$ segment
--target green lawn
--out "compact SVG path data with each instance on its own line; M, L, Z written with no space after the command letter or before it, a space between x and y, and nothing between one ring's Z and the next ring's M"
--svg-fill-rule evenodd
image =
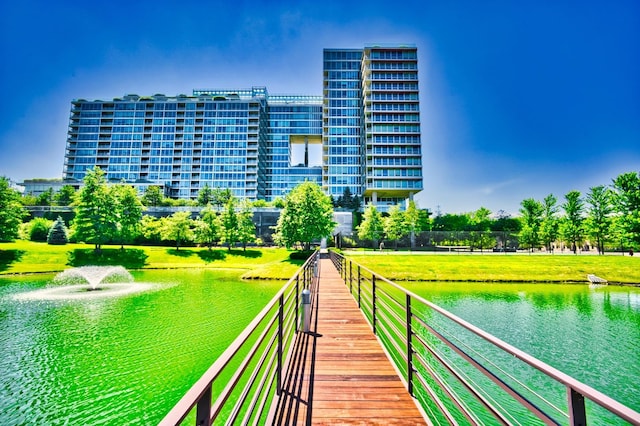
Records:
M122 265L130 269L204 268L229 269L237 269L244 278L289 279L304 262L300 260L289 260L290 251L282 248L248 248L245 252L241 249L228 251L224 248L183 248L179 250L169 247L141 246L125 246L125 250L120 250L119 246L105 246L99 256L94 253L92 245L80 244L70 244L58 246L25 241L18 241L10 243L0 243L0 274L9 274L58 272L73 266L80 266L90 264L115 264Z
M587 282L586 274L593 274L606 279L612 283L640 283L640 259L636 256L608 255L604 256L588 255L568 255L484 254L415 254L390 252L382 254L358 251L345 251L349 258L381 275L393 280L442 281L494 281L537 282Z

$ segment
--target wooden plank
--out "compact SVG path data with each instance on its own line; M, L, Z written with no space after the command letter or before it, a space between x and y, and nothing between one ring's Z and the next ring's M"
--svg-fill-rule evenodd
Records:
M301 350L305 358L298 361L295 377L288 381L280 403L274 424L319 424L416 425L427 424L415 402L408 393L371 330L363 315L331 261L324 257L320 262L320 275L317 310L313 319L311 332L300 339L307 346Z

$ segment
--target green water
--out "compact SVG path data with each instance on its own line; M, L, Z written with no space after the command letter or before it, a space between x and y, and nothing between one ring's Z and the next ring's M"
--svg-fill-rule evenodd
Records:
M136 281L155 283L155 290L116 298L75 301L15 301L13 295L27 291L43 288L52 277L0 278L0 425L32 424L156 424L236 336L272 297L283 282L239 282L235 272L223 273L204 270L134 272ZM596 289L578 285L462 284L405 283L406 287L506 341L635 409L640 410L640 288L608 286Z
M25 291L43 288L53 277L0 278L0 425L34 424L119 424L156 424L183 395L273 296L283 283L238 281L236 272L223 273L203 270L133 272L136 282L148 282L156 284L153 291L108 299L68 301L15 301L12 296Z
M586 285L529 284L448 283L402 283L405 287L512 345L585 383L635 410L640 412L640 288L612 286L593 288ZM587 409L595 416L596 424L625 424L614 420L593 404L588 404ZM558 386L559 399L566 399L563 388Z

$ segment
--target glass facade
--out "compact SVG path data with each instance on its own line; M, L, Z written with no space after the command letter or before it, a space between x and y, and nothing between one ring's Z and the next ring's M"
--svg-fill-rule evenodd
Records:
M81 181L89 168L100 166L110 181L124 180L143 188L151 184L164 186L166 196L177 198L194 199L205 185L214 188L229 188L238 198L272 200L284 196L297 184L306 180L316 181L330 195L337 199L346 189L385 210L387 206L401 202L422 189L422 173L418 87L417 50L411 46L370 46L363 49L324 49L323 96L291 95L269 95L266 88L215 90L194 90L192 95L165 96L159 94L152 96L129 95L109 101L72 100L70 123L64 162L64 179Z

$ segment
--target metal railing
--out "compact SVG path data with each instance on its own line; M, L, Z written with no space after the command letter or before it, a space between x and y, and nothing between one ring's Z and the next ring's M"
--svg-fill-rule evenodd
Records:
M627 421L634 425L640 425L639 413L581 382L497 338L374 272L331 250L331 258L385 350L394 363L409 393L416 398L427 415L434 423L455 424L462 422L473 424L495 423L506 424L529 424L533 423L587 425L587 417L597 413L600 419L613 422ZM586 405L585 400L593 402Z
M292 350L301 322L300 302L303 289L309 289L315 295L318 281L319 254L317 250L280 290L269 303L255 318L164 418L159 424L164 426L181 424L196 407L195 425L211 425L218 419L226 424L241 423L265 424L272 414L272 400L280 395L283 388L283 374L292 354Z

